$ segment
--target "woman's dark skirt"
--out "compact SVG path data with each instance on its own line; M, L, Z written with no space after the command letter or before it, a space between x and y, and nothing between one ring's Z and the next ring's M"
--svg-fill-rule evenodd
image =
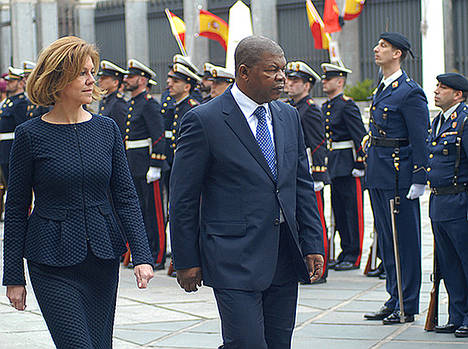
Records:
M83 262L77 265L68 267L53 267L28 261L28 268L33 289L44 318L57 349L112 349L112 338L116 299L119 270L119 260L105 260L95 257L88 245L88 255Z

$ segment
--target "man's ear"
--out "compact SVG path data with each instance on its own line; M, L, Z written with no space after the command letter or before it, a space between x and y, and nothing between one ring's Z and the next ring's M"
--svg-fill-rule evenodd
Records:
M249 69L245 64L241 64L238 69L238 76L243 80L248 81L249 75Z
M399 59L401 56L402 55L402 51L399 49L395 49L393 52L393 57Z

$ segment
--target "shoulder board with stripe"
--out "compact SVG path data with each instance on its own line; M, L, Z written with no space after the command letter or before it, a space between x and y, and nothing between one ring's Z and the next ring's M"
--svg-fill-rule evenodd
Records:
M116 97L121 99L122 97L123 99L123 94L119 93L118 94L117 92Z
M199 105L199 102L194 99L190 98L189 100L188 98L188 103L191 104L189 105L193 107Z
M313 99L311 98L310 98L306 100L306 103L310 106L311 105L315 105L315 103Z
M153 98L151 94L146 94L145 97L146 100L149 100Z
M350 97L345 95L342 95L343 100L348 101L349 100L353 101L354 100Z

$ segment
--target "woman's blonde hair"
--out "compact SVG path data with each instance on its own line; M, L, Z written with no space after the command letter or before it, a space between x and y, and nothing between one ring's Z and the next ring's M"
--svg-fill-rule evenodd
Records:
M67 36L57 40L41 51L36 66L28 77L27 86L26 90L29 98L35 105L46 106L54 105L59 99L60 92L71 82L78 77L82 70L88 56L92 59L95 69L99 68L100 57L96 47L80 38L72 36ZM103 92L95 83L93 86L93 100L99 100Z

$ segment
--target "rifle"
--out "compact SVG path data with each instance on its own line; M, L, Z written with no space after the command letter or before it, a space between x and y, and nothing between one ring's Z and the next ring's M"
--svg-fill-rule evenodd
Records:
M377 269L377 232L374 224L373 231L371 235L373 239L372 243L370 247L369 255L367 261L364 271L364 275L367 275L369 271L373 271Z
M399 205L399 201L395 202L395 199L390 199L390 207L391 219L393 236L393 240L395 263L396 272L398 293L400 312L400 323L405 323L404 299L403 294L403 290L401 270L400 256L399 252L398 241L398 233L396 225L396 216L399 212L399 211L395 204Z
M330 202L330 223L329 230L330 234L329 241L329 262L335 262L335 243L334 243L336 231L336 224L332 206Z
M436 253L435 240L434 243L434 247L433 268L433 272L431 275L431 279L433 286L430 292L430 301L427 314L424 330L429 331L433 331L438 324L438 318L439 296L439 292L440 282L442 278L440 272L440 268L437 262L437 257Z

